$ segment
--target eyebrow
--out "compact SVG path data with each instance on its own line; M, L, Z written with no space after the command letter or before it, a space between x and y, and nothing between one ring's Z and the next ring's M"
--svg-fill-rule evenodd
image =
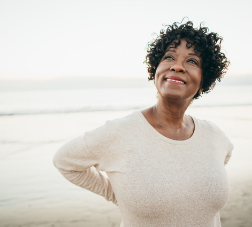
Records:
M200 57L200 55L196 53L189 53L189 55L193 55L199 57Z
M176 50L172 49L174 47L171 47L168 49L167 50L165 53L169 52L173 52L176 53ZM200 55L196 53L190 53L187 55L191 55L195 56L200 57Z
M176 51L171 48L175 48L173 47L171 47L167 49L165 53L169 51L171 52L175 52L176 54Z

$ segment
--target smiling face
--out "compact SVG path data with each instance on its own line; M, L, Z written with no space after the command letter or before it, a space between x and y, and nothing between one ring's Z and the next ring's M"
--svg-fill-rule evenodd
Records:
M187 43L185 39L181 39L181 43L176 47L173 45L168 46L165 54L161 60L156 70L155 79L155 85L158 91L160 98L173 99L182 100L183 99L191 101L200 88L202 78L201 59L199 55L194 52L194 47L188 48L186 46Z

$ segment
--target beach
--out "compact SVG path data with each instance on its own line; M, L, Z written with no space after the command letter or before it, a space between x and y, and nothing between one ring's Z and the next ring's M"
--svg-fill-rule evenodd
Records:
M240 41L241 37L251 37L252 1L197 1L73 1L30 0L16 1L0 0L0 47L0 227L120 227L123 216L126 227L187 227L252 227L252 79L251 58L252 45ZM104 125L107 121L122 118L135 112L153 107L158 104L157 108L146 112L146 119L139 112L139 119L132 120L132 125L123 120L95 132L87 133ZM54 159L56 152L70 140L86 135L79 143L84 145L86 153L79 152L77 143L67 145L67 153L63 148ZM102 181L93 180L94 176L83 177L90 167L108 171L95 172L111 179ZM118 206L99 195L70 183L64 176L82 186L97 191L110 200L117 201ZM211 124L204 124L201 120L213 122L226 134L227 138ZM227 203L221 208L228 196L226 171L229 184L229 197ZM230 145L228 138L234 146L230 160ZM186 141L171 141L172 137ZM73 171L72 163L78 163ZM220 215L221 226L216 219ZM175 10L167 10L170 5ZM120 126L126 130L120 132ZM77 152L71 153L75 148Z
M0 227L34 226L57 227L63 226L70 227L86 226L91 227L119 227L121 220L118 207L99 196L72 184L63 178L53 165L52 161L54 154L60 146L70 139L80 135L87 131L100 126L108 120L125 116L136 110L129 110L125 111L101 111L61 114L47 114L4 116L0 118L1 153L0 166L1 175L0 179L1 185L0 192L1 196L0 203ZM252 227L252 154L251 150L252 140L252 106L230 106L228 107L189 107L187 113L198 118L215 122L228 136L234 145L233 155L226 167L230 182L230 199L221 211L222 227Z

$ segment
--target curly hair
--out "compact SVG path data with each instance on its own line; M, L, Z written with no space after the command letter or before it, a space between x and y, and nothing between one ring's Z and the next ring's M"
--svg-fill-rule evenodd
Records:
M199 53L202 60L202 79L199 91L195 95L193 98L194 99L200 98L201 94L210 92L214 87L216 83L216 80L220 81L229 66L229 62L224 53L220 52L222 39L217 33L208 33L208 28L200 26L198 29L193 27L193 21L189 21L184 24L180 24L176 22L171 25L168 25L166 30L162 29L159 36L153 41L148 44L147 49L147 53L145 61L147 65L147 70L149 75L148 80L155 80L155 76L156 70L159 64L165 53L168 46L172 44L176 48L180 43L183 38L187 41L187 48L194 46L195 52Z

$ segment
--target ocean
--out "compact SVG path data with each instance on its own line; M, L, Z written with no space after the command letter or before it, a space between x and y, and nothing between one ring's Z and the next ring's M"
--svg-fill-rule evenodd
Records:
M155 104L156 102L156 89L154 87L140 88L121 88L99 89L54 90L6 91L0 91L0 116L21 115L46 114L69 113L73 113L99 111L111 111L134 110L146 108ZM229 106L241 106L252 105L252 85L246 86L217 86L214 90L207 94L205 94L197 100L192 103L191 107Z

